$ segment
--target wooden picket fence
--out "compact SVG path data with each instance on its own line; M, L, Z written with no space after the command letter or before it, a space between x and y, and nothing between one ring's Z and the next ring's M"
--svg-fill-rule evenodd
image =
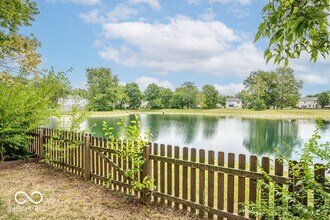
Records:
M114 149L110 148L107 144L108 140L104 138L94 137L89 134L68 132L63 132L45 128L38 128L31 132L32 139L28 150L38 155L41 160L47 154L52 159L49 163L56 167L82 177L87 181L91 181L120 192L140 198L144 202L151 202L169 206L179 210L186 210L201 217L224 219L253 219L243 204L253 202L257 202L262 193L263 199L276 200L273 194L264 189L258 189L257 181L265 178L257 164L260 164L264 171L270 174L271 178L281 186L288 187L290 191L295 190L295 186L287 183L296 182L290 174L291 168L284 164L279 160L272 161L267 157L262 157L260 162L256 156L247 157L242 154L237 156L232 153L226 154L222 152L206 151L202 149L173 147L155 143L144 147L144 155L145 161L142 172L137 176L140 180L149 175L154 181L152 189L146 189L139 192L133 190L129 180L123 173L123 169L132 168L132 162L119 157ZM45 146L51 141L58 144L64 150L48 152ZM313 196L310 194L301 201L306 204L313 203ZM325 177L325 169L315 169L315 175Z

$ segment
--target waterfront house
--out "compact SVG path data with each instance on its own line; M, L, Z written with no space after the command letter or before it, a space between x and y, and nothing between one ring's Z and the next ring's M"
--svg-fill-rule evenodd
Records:
M300 108L313 109L320 108L320 106L317 101L317 97L306 97L299 99L299 101L297 107Z
M227 98L226 101L226 108L232 108L241 109L242 107L242 100L238 98Z

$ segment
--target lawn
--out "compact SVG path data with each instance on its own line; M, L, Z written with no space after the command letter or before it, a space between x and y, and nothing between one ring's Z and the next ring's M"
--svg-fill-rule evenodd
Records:
M92 116L124 115L137 113L160 114L192 114L209 115L230 116L234 116L254 118L300 118L313 119L317 118L330 119L330 109L285 109L281 110L277 109L275 110L271 110L257 111L249 109L227 109L172 109L150 110L143 109L133 110L119 110L107 112L92 112Z
M32 163L0 170L0 210L1 214L0 219L98 219L192 219L192 217L180 212L176 212L172 209L153 206L146 206L142 205L134 198L118 193L112 191L104 187L95 184L91 182L84 182L81 178L66 172L55 169L50 166L43 164ZM24 205L18 205L15 201L15 194L19 191L24 191L29 195L36 190L43 194L43 201L39 204L35 205L23 196L18 196L18 201L28 200ZM41 198L36 195L30 197L36 201Z

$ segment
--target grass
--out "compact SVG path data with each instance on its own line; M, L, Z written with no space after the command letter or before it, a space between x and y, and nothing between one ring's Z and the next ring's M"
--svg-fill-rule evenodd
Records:
M172 109L150 110L146 109L130 110L119 110L104 112L92 112L92 116L99 116L124 115L137 113L158 114L187 114L210 115L229 116L233 116L253 118L298 118L313 119L317 118L330 119L330 109L285 109L281 110L277 109L275 110L271 110L257 111L249 109L227 109Z
M85 182L80 178L72 174L55 169L48 165L32 163L26 164L16 167L0 170L0 219L96 219L190 219L192 218L167 208L142 206L137 200L119 193L114 192L104 187L99 186L91 182ZM24 191L29 195L36 190L43 194L43 200L40 204L35 205L28 201L23 205L19 205L14 201L15 193L19 191ZM23 201L24 197L18 197Z

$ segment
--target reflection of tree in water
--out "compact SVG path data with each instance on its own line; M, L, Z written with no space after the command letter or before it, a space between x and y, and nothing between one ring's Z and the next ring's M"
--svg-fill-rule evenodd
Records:
M299 145L298 132L298 125L297 121L293 120L263 120L253 119L248 121L250 125L249 132L249 136L244 140L243 145L248 149L250 153L259 155L272 154L277 154L276 149L277 148L280 154L290 157L292 152L292 148Z
M323 120L321 121L322 123L322 127L320 129L321 131L325 131L329 129L330 129L330 121ZM317 125L318 121L318 120L316 120L315 122Z
M185 144L189 144L193 142L196 136L198 126L198 122L200 118L200 116L196 116L178 115L172 115L170 116L169 116L168 120L171 120L171 122L177 130L177 132L178 132L182 133L177 135L179 139L181 135L183 139Z
M216 133L219 120L220 119L215 117L209 116L203 116L201 121L203 125L203 135L204 139L209 139L213 138L213 137Z

